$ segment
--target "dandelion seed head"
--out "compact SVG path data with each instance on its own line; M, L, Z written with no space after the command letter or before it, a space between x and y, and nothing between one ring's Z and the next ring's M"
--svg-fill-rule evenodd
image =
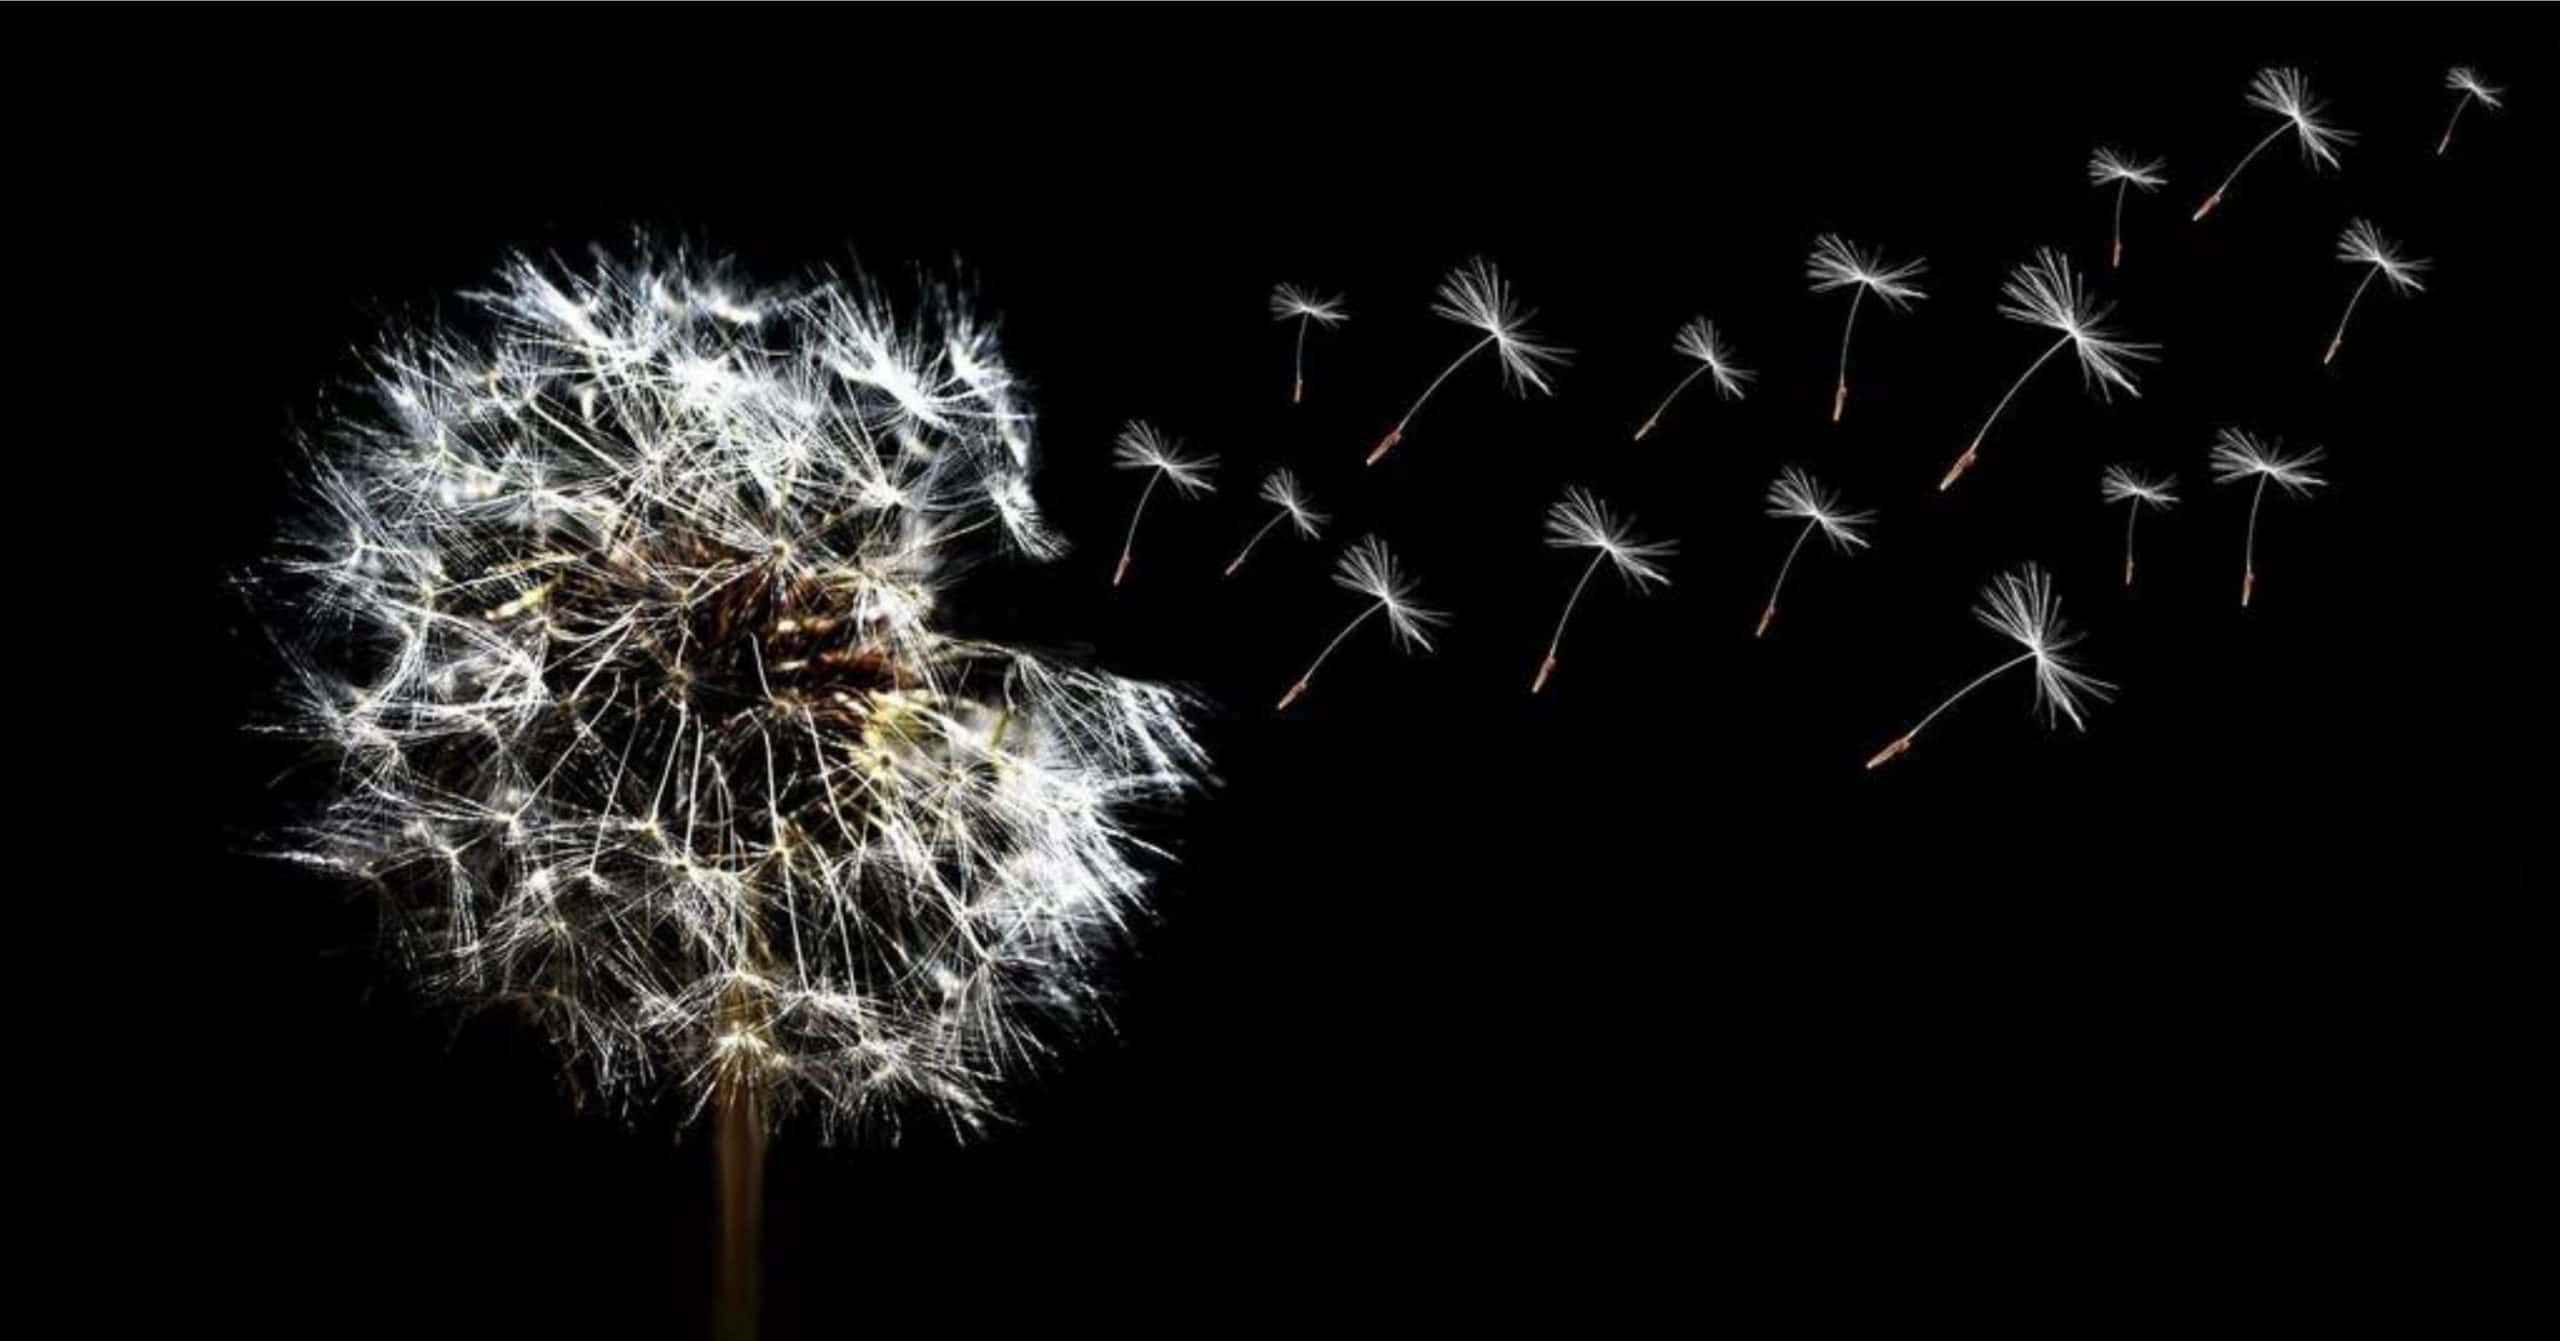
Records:
M2108 503L2131 502L2138 506L2146 505L2163 508L2174 505L2178 500L2174 488L2174 477L2151 478L2123 466L2108 466L2101 475L2102 498Z
M2405 257L2398 245L2383 235L2370 222L2359 218L2350 222L2340 235L2336 255L2340 262L2375 266L2392 287L2403 292L2420 292L2424 286L2419 276L2432 265L2429 260Z
M2080 279L2059 251L2041 247L2030 261L2018 266L2004 285L2000 313L2014 320L2045 327L2070 338L2086 381L2104 400L2112 385L2136 396L2140 395L2127 364L2155 360L2155 345L2125 340L2105 322L2113 308L2088 296Z
M1494 341L1507 384L1524 394L1530 389L1552 394L1546 374L1567 361L1568 351L1542 343L1528 332L1527 324L1536 313L1517 306L1506 283L1489 263L1478 257L1452 271L1439 288L1434 312L1442 318L1478 329Z
M1678 353L1705 366L1720 395L1730 398L1742 398L1746 384L1753 380L1757 374L1737 366L1730 348L1716 326L1702 317L1693 319L1682 326L1675 337L1675 348Z
M1604 555L1625 581L1639 590L1653 584L1669 584L1669 577L1653 560L1671 556L1677 550L1676 542L1643 540L1634 530L1630 521L1613 513L1606 504L1585 490L1575 486L1547 511L1545 526L1547 546L1563 549L1586 549Z
M2166 179L2162 172L2164 159L2139 160L2112 148L2102 147L2094 152L2088 169L2091 183L2101 186L2123 184L2146 191L2165 185Z
M1294 528L1307 538L1315 538L1329 519L1329 515L1313 508L1307 495L1292 471L1282 467L1267 474L1260 487L1259 497L1284 510Z
M2287 119L2295 130L2307 160L2316 166L2338 166L2337 149L2353 143L2357 136L2320 119L2327 104L2313 97L2301 72L2291 68L2269 68L2260 71L2253 80L2248 103Z
M2052 594L2049 576L2038 565L2028 564L2013 572L1998 576L1985 588L1975 612L1980 622L2023 646L2035 662L2036 702L2049 724L2065 718L2076 728L2085 729L2082 712L2092 703L2110 700L2115 686L2084 673L2066 653L2081 640L2079 635L2069 630L2060 615L2058 598Z
M1867 251L1833 234L1819 235L1808 261L1807 274L1814 292L1825 292L1851 286L1861 286L1898 310L1909 302L1927 297L1912 280L1926 271L1926 261L1916 259L1908 263L1888 264L1880 251Z
M1284 283L1275 287L1270 303L1274 319L1282 321L1304 318L1326 326L1331 326L1348 319L1341 295L1317 298L1309 291Z
M2449 69L2446 79L2446 88L2466 93L2492 109L2500 108L2503 89L2486 84L2471 67L2458 66Z
M518 260L450 324L401 333L373 358L378 403L338 419L314 449L285 555L250 581L288 643L285 729L327 749L332 785L287 837L285 857L371 885L430 989L465 1003L512 1005L549 1037L583 1086L627 1108L670 1095L697 1115L722 1085L753 1084L770 1119L813 1113L830 1129L884 1125L919 1107L966 1126L985 1121L1000 1083L1044 1052L1052 1029L1094 1004L1093 962L1142 905L1149 882L1126 811L1195 788L1205 768L1180 695L939 628L958 570L1005 544L1037 558L1053 550L1029 493L1030 425L985 331L942 296L905 318L863 284L828 278L769 292L687 258L645 250L575 268Z
M1408 578L1382 540L1370 535L1352 544L1337 561L1334 583L1376 601L1386 614L1395 640L1401 645L1430 651L1427 631L1446 622L1447 615L1415 604L1416 585Z
M2301 496L2329 483L2309 468L2324 460L2325 452L2318 446L2289 456L2283 452L2281 441L2264 441L2242 430L2227 428L2220 430L2209 457L2217 483L2231 483L2262 476L2290 494Z
M1845 553L1870 543L1861 532L1873 520L1873 512L1843 510L1840 498L1799 468L1788 467L1772 482L1766 494L1767 516L1803 520L1818 525L1828 540Z
M1185 455L1179 442L1144 421L1133 421L1125 427L1114 444L1114 464L1117 469L1156 472L1186 495L1215 491L1209 476L1217 461L1214 455Z

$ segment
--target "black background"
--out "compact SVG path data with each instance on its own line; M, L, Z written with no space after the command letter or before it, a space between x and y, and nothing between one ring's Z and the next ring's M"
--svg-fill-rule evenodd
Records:
M2550 241L2534 187L2551 154L2516 24L2483 12L2297 22L2270 11L1857 14L1410 11L832 13L700 11L603 16L416 10L360 30L154 32L116 78L147 124L52 146L85 241L118 249L103 307L132 350L110 424L142 438L175 506L140 565L193 649L164 727L188 770L167 879L97 894L171 944L174 975L141 994L134 1196L103 1234L210 1315L260 1314L275 1330L688 1335L702 1324L712 1183L699 1134L572 1108L549 1057L500 1018L457 1024L378 959L363 905L252 853L293 757L238 730L266 690L256 622L225 584L273 535L296 435L322 429L385 325L445 311L513 248L571 254L648 229L775 279L856 263L893 285L962 265L1037 392L1046 504L1079 548L1056 565L986 572L977 620L1207 694L1221 788L1152 834L1180 854L1117 981L1116 1023L1014 1094L1015 1123L963 1144L922 1120L894 1150L780 1137L770 1162L768 1312L774 1335L840 1334L907 1302L954 1325L1007 1296L1077 1306L1239 1272L1275 1303L1393 1282L1450 1303L1558 1292L1585 1311L1732 1288L1833 1299L1936 1251L1965 1262L1925 1291L2020 1261L2062 1271L2124 1233L2172 1274L2243 1269L2278 1214L2348 1224L2471 1185L2505 1103L2514 800L2492 781L2543 671L2514 553L2536 524L2516 458L2543 450L2526 257ZM2101 405L2060 365L2030 385L1952 493L1935 480L2045 337L1994 314L2000 279L2038 244L2065 247L2132 336L2165 346L2138 399ZM1968 610L1989 575L2028 559L2049 566L2095 672L2123 686L2083 735L2038 724L2023 679L1990 685L1876 774L1859 764L1957 685L2010 653ZM1485 364L1460 371L1378 468L1360 458L1468 335L1427 311L1440 275L1483 254L1575 356L1553 399L1506 396ZM1665 594L1594 584L1546 695L1524 692L1577 563L1538 544L1541 512L1581 482L1683 546ZM1357 603L1325 580L1337 544L1376 531L1455 619L1435 656L1401 657L1367 629L1285 717L1270 705ZM1804 254L1823 230L1928 263L1925 303L1861 313L1846 423L1825 419L1844 296L1806 293ZM2205 451L2226 424L2329 449L2331 489L2265 504L2256 606L2237 606L2244 491L2207 483ZM2279 143L2200 225L2193 206L2271 122L2242 101L2253 70L2297 63L2359 141L2325 174ZM1106 583L1136 479L1107 469L1110 436L1141 416L1222 458L1219 495L1151 509L1127 587ZM1793 462L1880 515L1869 552L1805 551L1769 639L1748 636L1792 528L1760 513L1768 479ZM2357 275L2331 252L2357 214L2436 262L2422 296L2368 295L2334 367L2318 356ZM1761 375L1740 404L1693 389L1643 444L1628 435L1676 376L1674 328L1706 314ZM1338 519L1322 546L1273 539L1234 580L1218 571L1261 513L1252 484L1285 462ZM2141 585L2117 585L2122 512L2097 501L2099 468L2119 461L2178 474L2184 502L2143 520ZM2108 199L2083 173L2100 143L2167 158L2171 187L2128 203L2126 268L2105 270ZM1266 315L1274 281L1348 294L1352 321L1309 340L1309 402L1288 405L1289 330ZM2435 157L2456 61L2516 90Z

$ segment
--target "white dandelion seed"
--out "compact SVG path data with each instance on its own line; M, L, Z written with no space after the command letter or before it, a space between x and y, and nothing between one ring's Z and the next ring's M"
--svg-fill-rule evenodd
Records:
M1844 510L1840 499L1800 469L1788 467L1771 483L1766 495L1767 515L1783 519L1800 519L1805 523L1787 552L1753 636L1763 637L1775 614L1780 593L1795 560L1806 540L1818 529L1844 555L1869 545L1861 532L1873 520L1873 512Z
M1452 361L1427 387L1365 460L1372 466L1399 442L1414 416L1453 372L1488 347L1495 350L1505 384L1523 396L1531 390L1552 395L1546 374L1567 361L1569 351L1541 343L1527 331L1527 323L1536 314L1515 304L1508 286L1491 265L1479 258L1457 268L1442 282L1433 310L1437 316L1484 332L1483 338Z
M1329 517L1314 509L1293 472L1283 467L1268 474L1259 489L1259 497L1274 506L1275 512L1257 529L1224 571L1226 576L1233 576L1268 532L1285 520L1304 538L1316 538Z
M2130 189L2154 190L2164 185L2163 160L2137 160L2113 149L2102 147L2094 152L2088 169L2091 182L2100 187L2114 186L2110 262L2110 269L2120 268L2123 245L2122 218L2126 195Z
M1702 317L1688 321L1677 333L1674 346L1676 352L1696 362L1698 366L1681 379L1634 435L1634 440L1642 440L1655 426L1676 398L1700 376L1710 376L1720 396L1735 399L1743 398L1745 385L1757 375L1736 365L1731 350L1716 327Z
M1986 672L1950 695L1909 730L1871 757L1865 765L1870 771L1911 748L1916 736L1940 715L1983 684L2018 666L2033 664L2035 704L2051 727L2063 720L2084 731L2083 710L2092 703L2109 700L2115 686L2085 674L2066 653L2081 640L2060 618L2058 599L2051 592L2049 576L2039 567L2029 563L2014 573L1999 575L1985 589L1975 615L1983 624L2024 647L2024 653Z
M1208 477L1216 462L1215 455L1194 457L1182 455L1179 443L1143 421L1132 421L1115 442L1114 464L1117 469L1149 472L1149 479L1135 506L1112 581L1115 587L1121 584L1130 565L1138 523L1157 485L1169 480L1183 497L1215 490Z
M1830 233L1818 236L1806 270L1813 292L1822 293L1846 287L1855 289L1844 325L1832 417L1836 424L1844 412L1847 389L1846 372L1851 337L1860 302L1871 291L1892 310L1903 310L1909 302L1924 299L1926 295L1912 280L1926 271L1924 259L1889 265L1880 252L1868 252Z
M2254 591L2254 538L2259 509L2267 484L2274 483L2281 491L2296 497L2307 497L2311 491L2328 483L2310 469L2324 458L2323 450L2315 447L2289 457L2282 452L2281 443L2263 442L2242 430L2221 429L2209 456L2216 483L2232 483L2254 479L2244 543L2244 574L2240 602L2243 607L2250 605Z
M1048 1051L1047 1031L1091 1000L1090 966L1140 908L1148 884L1127 809L1192 789L1203 765L1176 694L945 630L957 572L1006 538L1042 552L1027 489L1028 414L1003 388L994 346L944 301L901 320L862 282L821 278L791 293L750 289L680 255L642 253L573 269L518 261L447 326L399 333L373 361L379 404L339 419L315 448L288 559L250 584L289 642L290 729L329 748L335 782L291 834L289 855L367 885L380 894L407 961L442 995L517 1010L553 1042L573 1079L624 1108L668 1096L689 1119L710 1112L748 1215L762 1130L804 1111L832 1130L895 1126L910 1107L974 1129L996 1111L997 1085Z
M2356 218L2342 232L2337 247L2336 258L2346 264L2367 266L2368 270L2355 289L2323 356L2324 365L2332 362L2341 344L2347 323L2366 289L2376 277L2385 278L2393 289L2407 294L2424 290L2419 275L2430 267L2429 260L2404 257L2396 244L2384 236L2368 221Z
M2138 398L2139 391L2126 364L2154 360L2156 345L2126 341L2105 323L2113 308L2086 295L2080 279L2057 250L2043 247L2032 260L2017 267L2004 287L2001 316L2058 332L2062 337L2035 360L2004 394L1970 444L1942 479L1940 491L1947 489L1972 464L1985 437L2018 392L2047 361L2067 347L2075 350L2086 384L2104 401L2115 386Z
M2448 150L2454 129L2464 108L2475 100L2492 111L2502 107L2501 97L2503 90L2487 84L2469 67L2453 67L2447 72L2446 87L2459 93L2439 146L2438 155L2443 156Z
M2307 161L2315 168L2338 166L2337 149L2354 142L2356 135L2320 120L2327 105L2313 97L2301 72L2290 68L2262 69L2254 78L2247 103L2281 117L2278 125L2250 149L2194 214L2193 221L2200 221L2217 206L2231 185L2255 157L2277 139L2289 132L2297 136Z
M1383 542L1371 535L1356 542L1338 559L1334 584L1369 598L1369 604L1336 634L1277 704L1284 711L1306 692L1314 675L1342 642L1367 619L1382 612L1386 616L1392 640L1401 647L1430 651L1428 631L1446 622L1447 615L1415 604L1415 587Z
M2123 569L2125 586L2132 585L2135 573L2134 540L2135 523L2142 509L2147 506L2165 510L2177 502L2174 477L2155 479L2141 475L2124 466L2109 466L2101 475L2101 496L2109 504L2121 502L2129 505Z
M1676 543L1647 541L1636 534L1630 521L1613 514L1606 505L1582 488L1569 488L1563 499L1549 508L1545 524L1545 544L1556 549L1589 549L1593 554L1567 600L1550 645L1532 684L1532 694L1540 692L1556 667L1561 641L1573 612L1587 584L1605 561L1613 567L1630 588L1640 593L1653 585L1667 585L1670 579L1655 561L1676 554Z
M1308 291L1284 283L1276 286L1269 303L1275 321L1296 321L1297 327L1294 339L1292 404L1302 402L1304 384L1303 367L1307 330L1312 323L1330 328L1348 319L1341 296L1318 298Z

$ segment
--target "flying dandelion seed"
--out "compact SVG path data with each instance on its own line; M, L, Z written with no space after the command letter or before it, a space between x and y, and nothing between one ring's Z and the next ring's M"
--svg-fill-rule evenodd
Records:
M1843 510L1840 499L1799 469L1789 467L1771 484L1766 494L1767 515L1783 519L1800 519L1805 523L1787 553L1755 631L1755 638L1764 636L1776 612L1779 597L1792 565L1806 540L1818 530L1844 555L1869 545L1861 532L1873 520L1873 512Z
M1399 442L1414 416L1454 371L1488 348L1495 350L1505 384L1523 396L1531 390L1552 395L1547 373L1567 361L1568 351L1540 343L1527 332L1527 323L1536 313L1517 307L1506 283L1487 262L1477 258L1453 271L1440 285L1434 315L1484 332L1483 338L1453 360L1425 389L1366 459L1372 466Z
M335 783L287 839L288 856L376 890L408 961L440 995L517 1010L552 1041L573 1081L624 1107L670 1094L691 1117L713 1112L723 1174L723 1310L752 1304L753 1228L764 1132L794 1112L814 1113L826 1131L885 1127L916 1106L970 1130L991 1118L996 1085L1046 1054L1049 1033L1092 1003L1091 966L1141 906L1147 885L1126 812L1194 789L1205 767L1175 693L941 631L958 568L997 545L1054 554L1027 487L1032 424L987 330L946 297L906 325L867 286L826 278L791 293L726 286L713 268L645 252L572 270L518 260L454 327L400 333L371 361L376 406L340 420L313 453L285 557L248 583L289 641L286 730L327 747Z
M2050 727L2063 719L2085 731L2082 712L2090 703L2107 701L2115 686L2087 675L2065 653L2080 641L2080 635L2070 632L2060 617L2058 599L2052 595L2048 574L2031 563L2014 573L1997 576L1985 589L1975 614L1982 623L2026 649L2022 654L1991 669L1953 693L1906 732L1866 761L1870 771L1910 749L1917 735L1953 705L1989 681L2018 666L2033 665L2035 703Z
M2424 286L2418 276L2430 266L2429 260L2403 257L2398 247L2366 220L2355 219L2342 231L2335 254L2341 262L2369 267L2367 272L2357 285L2323 356L2323 365L2331 363L2342 343L2347 323L2367 288L2377 276L2387 279L2391 288L2404 293L2422 292Z
M2106 503L2128 503L2123 572L2125 586L2132 586L2135 573L2134 540L2135 524L2143 508L2147 506L2165 510L2178 502L2174 489L2175 478L2150 479L2122 466L2109 466L2103 473L2101 479L2101 496Z
M1736 365L1731 351L1716 327L1702 317L1691 320L1680 329L1675 339L1674 350L1699 365L1680 380L1633 436L1638 442L1649 434L1672 403L1697 377L1711 375L1718 394L1723 398L1740 399L1744 394L1744 386L1757 375Z
M1318 299L1308 292L1285 283L1277 285L1269 302L1275 321L1296 321L1297 327L1294 342L1292 404L1302 403L1304 386L1304 355L1307 332L1311 323L1330 328L1348 319L1340 296Z
M2084 292L2081 280L2057 251L2044 247L2030 261L2019 266L2004 286L2000 314L2011 319L2057 331L2062 337L2034 361L2001 398L1972 441L1942 479L1939 489L1943 492L1972 465L1986 436L2016 395L2043 365L2067 347L2075 350L2086 385L2106 401L2112 387L2121 387L2128 395L2140 396L2126 364L2154 359L2154 345L2126 341L2105 323L2112 306L2096 302Z
M1430 651L1429 630L1446 622L1446 614L1421 607L1414 602L1415 587L1382 541L1371 535L1356 542L1338 559L1334 584L1369 598L1369 604L1337 633L1277 704L1284 711L1307 691L1316 672L1350 634L1373 615L1385 614L1392 640L1400 647Z
M2334 169L2338 164L2337 149L2353 143L2356 135L2320 120L2327 104L2313 98L2301 73L2291 68L2262 69L2254 78L2247 103L2280 117L2279 124L2250 149L2194 214L2193 221L2200 221L2217 206L2238 176L2260 152L2288 132L2297 135L2307 162L2316 170L2325 165Z
M2502 89L2486 84L2470 67L2454 67L2447 72L2446 87L2459 93L2438 149L2438 156L2443 156L2448 150L2455 127L2464 108L2475 100L2491 111L2501 108Z
M1909 302L1924 299L1927 295L1910 281L1926 271L1924 260L1889 265L1879 252L1867 252L1831 233L1818 236L1806 270L1815 294L1846 287L1855 290L1844 326L1831 420L1837 424L1843 415L1847 391L1846 372L1851 338L1860 302L1871 291L1892 310L1903 310Z
M1604 562L1611 565L1632 589L1642 594L1650 585L1667 585L1670 579L1654 561L1676 553L1675 543L1645 541L1635 533L1630 522L1613 514L1605 504L1583 489L1573 488L1547 512L1545 543L1552 548L1573 550L1586 549L1593 552L1565 605L1550 646L1532 684L1531 693L1540 693L1555 669L1562 638L1585 587Z
M2221 429L2209 456L2216 483L2232 483L2254 479L2244 543L2244 574L2240 603L2245 609L2254 595L2254 539L2259 509L2267 485L2272 482L2289 495L2306 498L2312 490L2326 485L2327 481L2309 469L2323 460L2324 452L2316 447L2292 456L2283 455L2280 443L2266 443L2241 430Z
M2110 148L2100 148L2094 153L2088 169L2092 183L2100 187L2114 186L2110 260L2110 269L2119 268L2123 251L2123 209L2128 189L2154 190L2165 184L2162 160L2139 161Z
M1284 468L1271 472L1260 486L1259 497L1277 509L1254 533L1223 572L1231 577L1243 564L1265 535L1285 519L1302 537L1315 539L1329 518L1324 513L1314 510L1293 472Z
M1136 503L1112 581L1115 587L1121 584L1131 563L1136 532L1148 502L1159 484L1171 480L1180 496L1191 496L1215 490L1208 477L1216 462L1215 456L1189 457L1180 453L1179 444L1143 421L1129 423L1115 444L1114 464L1117 469L1149 472L1148 482Z

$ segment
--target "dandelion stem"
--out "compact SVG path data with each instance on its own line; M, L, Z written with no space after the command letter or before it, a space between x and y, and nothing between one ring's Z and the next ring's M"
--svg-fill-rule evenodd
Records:
M2254 535L2260 505L2269 475L2261 473L2253 490L2252 499L2244 540L2244 578L2241 597L2241 604L2245 609L2250 603L2254 587Z
M1818 523L1809 519L1790 549L1781 567L1755 632L1755 638L1763 636L1774 617L1778 598L1794 559Z
M1910 729L1871 758L1865 766L1871 770L1909 749L1917 735L1936 718L1973 691L2007 670L2034 660L2036 653L2031 651L2005 662L1985 673L1951 695Z
M2438 156L2443 156L2449 148L2450 141L2461 112L2471 100L2472 95L2466 90L2458 99L2450 117L2437 151Z
M1640 441L1656 426L1662 414L1666 412L1674 400L1698 377L1712 370L1712 365L1703 364L1681 380L1664 399L1653 413L1635 433L1633 440Z
M1286 509L1279 510L1259 528L1255 531L1249 541L1224 570L1225 575L1232 576L1245 561L1258 543L1272 528L1289 515Z
M2223 181L2196 211L2191 222L2200 221L2217 206L2224 194L2240 173L2257 155L2293 126L2291 120L2282 122L2246 154Z
M1846 372L1851 338L1854 330L1854 321L1867 286L1860 284L1853 289L1852 303L1845 321L1836 383L1832 420L1836 424L1842 419L1847 391Z
M1423 405L1450 375L1476 354L1496 342L1497 337L1489 335L1456 358L1429 384L1404 415L1367 458L1365 464L1373 465L1400 441L1404 430Z
M2015 381L1984 423L1973 441L1945 475L1939 487L1940 491L1946 490L1972 464L1987 433L2027 381L2049 360L2072 342L2073 337L2067 334L2042 355Z
M1374 602L1339 631L1278 703L1278 710L1285 710L1298 698L1306 692L1312 679L1322 665L1346 638L1369 617L1386 607L1384 602Z
M2363 280L2359 283L2343 313L2340 321L2323 357L2324 366L2330 364L2342 343L2344 332L2355 308L2361 297L2377 274L2382 273L2379 266L2369 267Z
M1569 597L1544 660L1532 686L1532 694L1540 692L1556 666L1562 638L1574 609L1589 582L1603 561L1609 557L1606 550L1595 553Z
M760 1297L760 1230L766 1133L753 1080L732 1078L720 1081L714 1099L718 1202L717 1293L714 1335L717 1341L752 1341L757 1334Z
M1135 534L1144 509L1155 488L1165 476L1165 471L1153 471L1133 512L1122 552L1113 577L1113 586L1120 585L1131 563Z

